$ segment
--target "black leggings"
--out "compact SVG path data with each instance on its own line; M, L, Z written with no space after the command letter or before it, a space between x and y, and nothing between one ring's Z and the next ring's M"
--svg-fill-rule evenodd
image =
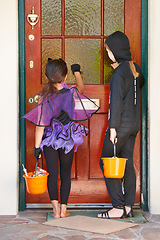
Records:
M55 150L51 147L44 146L44 154L47 166L47 170L49 174L48 179L48 184L47 182L48 187L48 191L51 202L53 200L58 200L58 189L57 185L58 173L58 157L60 161L60 172L61 184L60 188L61 204L67 204L67 203L69 196L71 185L71 169L73 160L74 152L74 147L69 153L65 154L63 149L61 149Z

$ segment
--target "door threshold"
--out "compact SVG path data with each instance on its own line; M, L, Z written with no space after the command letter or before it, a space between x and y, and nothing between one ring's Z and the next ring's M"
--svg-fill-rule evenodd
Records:
M70 203L68 204L67 205L67 209L78 209L82 210L83 209L88 210L93 209L91 210L101 209L112 208L112 204L110 203ZM27 203L26 205L26 209L52 209L52 204L48 203L38 204L40 203ZM138 209L140 208L140 204L139 203L135 203L133 207L134 209Z

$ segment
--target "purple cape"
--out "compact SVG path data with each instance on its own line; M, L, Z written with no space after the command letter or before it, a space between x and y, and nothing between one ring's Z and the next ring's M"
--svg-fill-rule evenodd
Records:
M88 134L89 130L83 126L73 121L83 121L89 119L95 113L99 110L99 107L90 99L80 93L76 87L72 87L70 88L63 88L56 94L49 93L45 97L40 99L40 103L26 114L22 117L37 126L41 126L45 127L43 138L41 144L41 148L42 150L44 145L48 146L52 146L54 149L63 148L65 149L65 153L69 152L75 144L75 152L78 146L83 143L83 136Z

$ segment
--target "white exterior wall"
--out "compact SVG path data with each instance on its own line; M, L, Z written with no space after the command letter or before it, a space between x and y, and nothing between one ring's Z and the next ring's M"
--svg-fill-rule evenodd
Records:
M18 19L17 0L7 0L3 1L0 1L0 90L0 136L0 168L1 166L0 175L0 215L13 215L17 214L18 208L18 24Z
M149 0L149 87L148 85L149 93L149 209L151 213L156 214L160 214L160 65L159 67L160 61L160 42L159 44L160 38L160 16L159 12L160 6L160 0Z
M0 131L1 135L0 142L0 164L1 168L0 179L0 215L15 215L18 211L18 165L19 161L18 156L18 26L17 22L18 14L17 8L18 2L17 0L6 0L0 2L0 54L0 81L1 85L0 102L0 110L1 114L0 121ZM160 109L159 105L160 85L160 65L159 67L160 46L159 42L160 36L160 29L159 25L160 21L160 13L159 15L160 4L160 0L149 0L149 88L149 146L150 150L149 155L149 208L151 213L160 214L160 164L159 153L160 143L159 139L160 131Z

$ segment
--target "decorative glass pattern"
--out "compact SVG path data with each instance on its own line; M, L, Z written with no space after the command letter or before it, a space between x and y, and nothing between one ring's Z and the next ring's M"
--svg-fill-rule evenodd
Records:
M47 81L45 74L45 69L48 58L56 59L57 58L61 58L61 40L59 39L43 39L42 42L42 84L45 84Z
M118 30L123 31L124 31L124 0L104 0L104 33L105 35L109 35L114 32Z
M101 32L101 0L65 0L65 36L74 35L78 36L82 35L87 37L83 38L65 38L65 58L69 69L67 83L71 84L75 83L75 79L70 70L70 65L74 63L80 63L82 70L82 76L85 84L100 84L100 57L101 42L100 38ZM42 0L42 35L48 35L53 36L53 39L43 39L42 42L42 83L46 83L45 76L45 65L48 57L57 58L61 57L62 47L60 39L54 39L54 36L58 35L61 36L62 32L62 15L61 0ZM124 0L104 0L104 35L106 36L117 30L124 31ZM104 84L109 84L113 70L110 65L111 63L107 55L106 50L104 50ZM100 39L89 38L93 35Z
M61 35L61 0L42 0L42 35Z
M66 39L65 42L65 54L69 72L68 73L67 84L71 84L75 83L75 79L70 69L71 64L77 63L80 64L82 73L83 80L85 84L100 84L100 39Z
M68 35L100 35L101 31L101 18L100 14L101 6L101 1L99 0L80 0L82 1L74 0L66 0L65 3L65 34Z

